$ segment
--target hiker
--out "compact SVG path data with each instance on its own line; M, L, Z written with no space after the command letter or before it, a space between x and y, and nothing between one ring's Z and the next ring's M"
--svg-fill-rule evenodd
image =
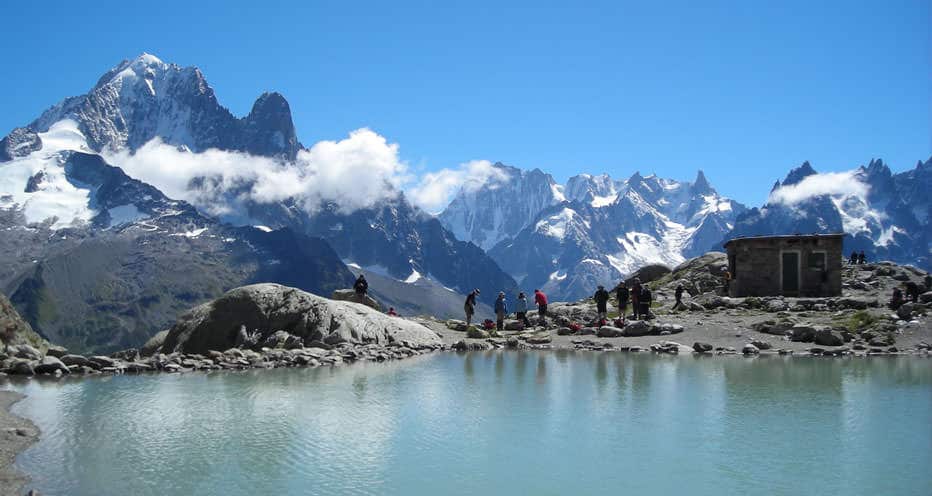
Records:
M729 294L730 284L732 280L732 276L730 272L727 267L723 267L723 283L725 295L726 296Z
M598 318L600 322L604 321L607 317L607 304L610 297L609 293L605 289L603 285L598 285L597 290L592 298L595 300L597 306Z
M906 294L905 292L906 299L914 303L918 303L920 293L918 285L914 282L910 281L905 283Z
M677 310L682 307L686 308L682 301L682 297L684 289L681 283L675 288L675 303L672 310Z
M398 315L394 308L395 307L390 307L387 313L388 316L392 316L397 317Z
M464 306L464 310L466 315L466 324L467 328L470 326L472 318L475 312L476 304L476 297L480 294L480 290L476 288L467 295Z
M535 303L538 307L538 315L540 323L543 325L545 321L544 320L547 313L548 301L547 296L539 289L534 290L535 298L534 296Z
M905 303L902 292L897 286L893 290L891 299L889 303L888 302L888 307L893 310L896 310Z
M849 265L855 265L858 263L858 259L859 259L857 251L852 251L849 260Z
M633 310L633 320L639 320L640 308L640 299L642 287L640 278L635 278L633 282L631 293L631 298Z
M858 264L865 264L866 262L866 258L865 253L863 250L859 252L858 259Z
M500 292L496 300L494 305L494 309L496 316L496 329L500 332L504 330L504 320L507 314L507 304L505 300L505 292Z
M530 322L527 317L527 301L526 296L524 292L519 292L517 299L515 310L516 312L516 318L523 323L524 327L526 328L531 326Z
M927 274L924 279L924 284L925 288L925 292L932 291L932 275L928 274Z
M616 291L616 296L618 303L619 314L622 324L626 323L625 322L627 309L629 301L630 293L627 287L626 282L622 281L618 287Z
M357 296L361 297L366 295L368 288L368 284L363 274L360 274L356 280L353 287Z
M650 309L652 300L652 295L650 290L646 285L641 289L640 298L639 296L640 313L644 321L645 320L649 320L651 315Z

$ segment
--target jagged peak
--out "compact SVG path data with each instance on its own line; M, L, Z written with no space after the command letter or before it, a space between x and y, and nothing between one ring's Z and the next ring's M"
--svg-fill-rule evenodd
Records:
M637 171L635 173L631 175L627 181L629 183L635 183L640 182L644 180L644 177L639 173L641 172Z
M698 193L711 192L712 188L706 177L701 169L699 169L695 180L692 185L693 191Z
M284 96L277 92L265 92L257 98L249 115L268 114L286 114L290 116L290 106Z
M798 167L791 170L783 181L781 185L791 185L799 183L806 177L817 174L817 173L808 161L804 161L803 164Z

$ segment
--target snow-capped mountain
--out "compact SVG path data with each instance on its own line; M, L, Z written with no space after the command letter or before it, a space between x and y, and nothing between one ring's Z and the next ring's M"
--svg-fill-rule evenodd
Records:
M497 163L492 165L499 173L493 180L477 189L462 188L448 206L441 213L438 218L458 239L471 242L487 251L504 239L512 237L536 218L540 211L565 200L561 186L557 185L552 176L537 169L529 171Z
M87 94L68 98L49 109L27 127L18 131L46 132L56 123L69 119L77 123L79 131L85 136L89 147L98 152L108 148L136 150L154 138L198 152L211 148L241 151L264 156L280 156L293 159L301 146L297 140L288 103L279 93L267 93L260 96L247 117L237 118L221 105L200 70L195 67L181 67L163 62L153 55L143 54L135 59L123 61L105 74Z
M75 122L67 120L52 125L48 132L36 133L43 147L0 164L0 286L22 314L41 335L78 351L103 352L140 345L153 334L169 326L181 312L202 301L216 297L233 287L254 282L274 281L325 295L352 282L353 277L327 242L286 231L267 232L249 227L234 227L202 215L190 204L168 198L154 187L130 177L91 151Z
M557 185L550 176L536 170L528 172L496 164L509 178L473 191L459 193L440 218L451 231L488 246L490 238L498 240L488 253L526 289L543 288L557 299L574 299L590 293L597 284L609 285L643 265L653 263L673 265L715 246L733 226L734 218L746 208L717 194L700 171L694 183L687 183L636 174L625 180L617 180L605 175L580 175L570 178L565 186ZM515 221L507 225L497 220L510 217Z
M929 225L932 206L928 192L932 190L932 159L924 163L919 162L915 169L895 174L880 159L851 171L822 174L817 173L808 162L790 171L784 180L775 184L768 201L764 206L752 209L737 219L734 229L726 238L783 233L812 233L845 232L845 251L864 250L870 259L887 259L902 263L916 264L927 269L932 267L932 230Z
M279 190L293 187L287 182L270 182L260 196L255 175L222 176L227 169L235 167L241 172L261 167L268 177L302 173L308 162L341 154L368 157L355 147L344 152L336 142L326 142L318 149L304 149L297 140L288 103L277 92L261 95L248 115L239 119L219 104L200 69L169 64L145 53L108 71L87 94L64 99L26 127L16 129L0 142L0 213L14 225L25 228L41 227L52 232L74 229L96 231L143 229L155 219L172 213L153 209L146 199L170 190L186 200L197 195L184 193L207 191L210 196L195 203L195 215L219 226L218 218L240 226L260 225L273 229L290 229L300 235L324 238L336 248L340 260L370 269L384 268L387 275L403 283L418 274L451 292L455 297L445 299L443 312L413 301L405 308L446 316L451 302L477 286L486 294L513 290L516 284L480 248L458 240L437 221L409 203L401 192L390 184L378 186L390 192L386 200L349 208L332 200L309 206L307 197L283 195ZM147 166L164 172L145 175L147 183L136 181L139 191L108 188L106 178L88 177L87 163L105 164L104 176L130 171L120 162L138 159L138 154L149 151L153 142L158 153L147 153ZM158 160L183 160L184 168L172 168ZM179 191L176 174L163 171L183 172L186 178ZM164 235L198 233L199 228L173 233L163 229ZM316 172L333 180L332 169Z

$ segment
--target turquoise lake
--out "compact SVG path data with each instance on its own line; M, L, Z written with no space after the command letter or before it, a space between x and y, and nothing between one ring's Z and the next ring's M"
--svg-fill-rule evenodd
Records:
M466 354L440 353L392 363L365 363L336 368L286 369L226 373L98 377L84 380L32 381L0 385L29 395L13 411L32 419L42 430L41 441L18 457L17 466L32 477L31 487L50 495L271 494L431 495L732 494L796 494L932 495L932 360L919 358L832 359L768 357L661 357L644 354L561 352L476 352Z

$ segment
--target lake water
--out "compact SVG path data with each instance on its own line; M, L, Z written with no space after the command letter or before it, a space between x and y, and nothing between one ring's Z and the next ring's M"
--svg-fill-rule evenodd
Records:
M13 410L34 420L43 431L41 442L18 457L18 466L33 477L33 485L44 494L78 495L169 494L395 494L399 495L480 494L673 494L710 495L739 494L932 494L932 359L865 359L673 357L612 353L535 352L476 352L467 354L444 353L392 363L358 364L341 368L293 369L205 374L129 376L9 384L3 387L30 395Z

